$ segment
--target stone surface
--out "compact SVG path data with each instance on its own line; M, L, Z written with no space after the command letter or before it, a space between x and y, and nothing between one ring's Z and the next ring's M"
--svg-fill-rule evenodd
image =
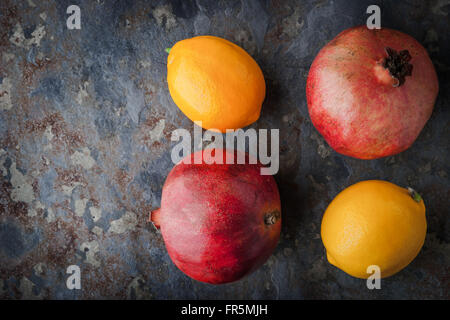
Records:
M450 28L450 6L448 1L242 1L78 1L82 13L81 30L68 30L66 25L68 1L23 1L1 0L0 8L0 299L99 299L236 298L259 299L344 298L449 299L449 178ZM274 254L263 267L241 281L221 286L203 284L190 279L178 270L169 259L160 234L146 222L149 210L159 205L162 184L173 165L170 158L172 131L179 127L193 131L193 125L176 107L170 97L166 82L166 49L182 38L210 34L226 38L245 48L259 63L266 77L267 93L260 120L252 128L280 128L280 170L276 177L282 198L283 218L282 238ZM365 23L367 5L378 3L382 8L382 25L398 29L415 37L428 49L439 75L440 92L432 117L413 146L399 155L372 161L363 161L342 156L331 150L309 121L305 97L305 84L309 66L320 48L345 28ZM320 221L326 206L340 190L358 181L372 178L383 179L419 190L427 205L428 233L424 247L417 258L403 272L382 281L382 290L368 290L364 281L353 278L327 263L320 237ZM66 268L73 263L81 267L82 290L66 289Z

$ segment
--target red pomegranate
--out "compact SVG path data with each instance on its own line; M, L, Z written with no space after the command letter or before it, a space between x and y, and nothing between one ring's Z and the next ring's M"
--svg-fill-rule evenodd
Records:
M182 161L171 170L163 186L161 208L151 212L150 219L160 229L169 255L177 267L187 275L199 281L215 284L220 284L235 281L250 273L265 262L276 247L279 238L281 226L281 211L279 194L274 177L260 174L261 164L249 164L249 155L245 154L245 164L225 164L227 154L237 162L237 152L216 149L212 156L223 156L223 164L206 164L212 162L211 152L202 151L203 159L201 164L193 164L195 154L189 155L192 164L186 164Z
M390 29L369 30L364 25L345 30L321 49L311 66L307 80L306 93L309 112L313 124L333 149L342 154L361 159L373 159L396 154L409 148L415 140L431 115L438 91L438 79L432 63L424 47L409 35Z

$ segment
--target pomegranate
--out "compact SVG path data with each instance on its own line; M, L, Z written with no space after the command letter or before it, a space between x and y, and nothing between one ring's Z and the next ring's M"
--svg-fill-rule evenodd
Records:
M307 79L306 94L309 113L313 124L333 149L345 155L362 159L373 159L393 155L403 151L410 147L417 137L431 115L438 91L438 79L432 63L424 47L409 35L390 29L370 30L363 26L346 29L320 50L312 64Z
M249 164L250 157L246 152L244 164L225 164L227 154L237 163L237 152L218 149L210 152L202 151L202 164L194 164L195 153L190 155L192 164L185 164L183 160L171 170L163 186L161 208L150 213L150 219L161 231L169 256L177 267L190 277L199 281L215 284L220 284L235 281L250 273L265 262L276 247L280 235L281 223L281 211L279 193L275 180L272 176L260 174L261 164ZM206 164L212 162L211 153L215 158L223 156L223 164Z

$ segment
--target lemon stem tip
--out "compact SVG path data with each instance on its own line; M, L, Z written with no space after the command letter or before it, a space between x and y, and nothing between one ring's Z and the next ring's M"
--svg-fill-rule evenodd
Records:
M169 54L171 49L172 48L167 48L166 47L165 52Z
M422 198L419 193L416 192L413 188L409 187L407 189L409 194L416 202L420 202L422 199Z

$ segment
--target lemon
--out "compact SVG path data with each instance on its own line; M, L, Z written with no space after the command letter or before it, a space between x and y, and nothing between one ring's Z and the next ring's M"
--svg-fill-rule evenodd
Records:
M258 120L266 91L264 76L257 62L242 48L227 40L218 37L208 36L199 36L179 41L170 49L167 61L167 80L170 94L174 102L185 115L193 121L200 121L203 129L218 131L225 133L227 129L237 129L245 127Z
M321 232L322 240L327 252L327 259L333 265L356 278L368 278L371 274L367 273L367 268L373 264L380 268L381 278L389 277L406 267L418 254L424 243L427 229L424 200L411 188L406 189L386 181L370 180L357 183L347 188L337 195L327 208L322 219Z

